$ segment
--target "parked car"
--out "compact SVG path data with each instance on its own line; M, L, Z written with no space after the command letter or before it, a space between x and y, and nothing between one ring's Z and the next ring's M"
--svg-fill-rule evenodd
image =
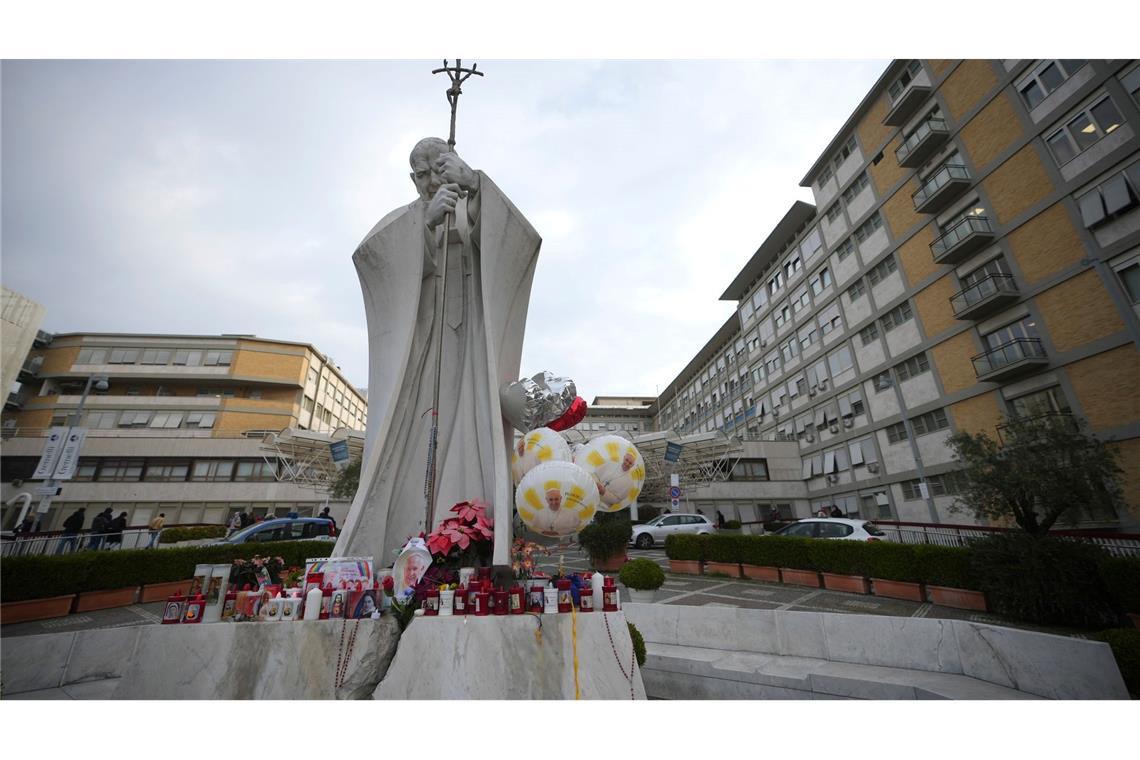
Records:
M335 540L335 530L331 521L324 518L274 518L251 525L215 542L221 544L236 544L254 542L258 543L293 540Z
M858 519L836 518L807 518L785 526L774 532L770 535L816 538L824 538L869 541L887 540L886 534L871 521Z
M643 524L633 526L630 544L641 549L651 549L655 544L664 542L667 536L677 534L710 534L716 531L716 525L702 514L686 514L668 513L659 516Z

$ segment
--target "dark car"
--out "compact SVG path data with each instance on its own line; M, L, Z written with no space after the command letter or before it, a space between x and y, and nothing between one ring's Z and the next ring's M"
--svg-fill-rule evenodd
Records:
M335 540L336 532L332 522L325 518L274 518L250 525L217 542L231 544L300 540Z

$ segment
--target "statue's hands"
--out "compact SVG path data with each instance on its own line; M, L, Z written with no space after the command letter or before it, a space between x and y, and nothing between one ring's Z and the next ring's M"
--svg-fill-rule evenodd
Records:
M436 173L442 178L443 182L456 184L464 191L468 193L477 193L479 189L479 175L473 170L455 153L444 153L437 157L434 168Z
M449 183L441 186L428 204L426 215L426 222L429 228L433 229L442 222L446 214L453 213L460 195L460 186L455 183Z

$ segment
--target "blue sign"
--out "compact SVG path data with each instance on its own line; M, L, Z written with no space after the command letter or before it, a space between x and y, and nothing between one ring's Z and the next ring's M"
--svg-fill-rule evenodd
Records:
M681 491L680 487L676 486L672 486L670 489L670 498L673 500L679 499L681 495Z
M337 441L329 444L330 451L333 462L337 464L349 461L348 441Z
M679 461L683 449L682 445L677 443L667 442L664 457L664 461L674 463Z

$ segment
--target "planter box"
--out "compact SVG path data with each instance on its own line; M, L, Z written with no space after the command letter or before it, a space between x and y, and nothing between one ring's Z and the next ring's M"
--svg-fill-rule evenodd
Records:
M741 569L743 577L755 580L767 581L776 583L780 583L780 574L778 568L769 566L758 566L741 563Z
M621 569L628 561L628 557L624 552L623 554L600 560L592 560L593 569L604 572L615 572Z
M929 600L932 604L960 609L983 611L988 610L983 592L946 587L927 585L927 589Z
M180 591L184 593L189 589L193 579L186 580L152 584L142 586L139 598L137 603L144 603L164 601L170 596Z
M870 588L867 579L861 576L843 575L822 572L823 581L824 588L830 590L862 594L870 594Z
M670 572L689 574L701 574L701 562L696 560L676 560L670 559Z
M133 586L119 589L84 592L79 594L75 602L74 612L83 612L131 605L135 603L140 587Z
M61 596L5 603L0 604L0 623L6 624L62 617L68 615L76 595Z
M918 602L924 602L921 584L910 582L904 582L876 579L872 579L873 595Z
M819 573L814 571L781 568L782 583L805 586L816 588L821 587Z
M705 574L718 573L727 575L733 578L741 578L740 565L736 563L727 563L707 561L704 570Z

